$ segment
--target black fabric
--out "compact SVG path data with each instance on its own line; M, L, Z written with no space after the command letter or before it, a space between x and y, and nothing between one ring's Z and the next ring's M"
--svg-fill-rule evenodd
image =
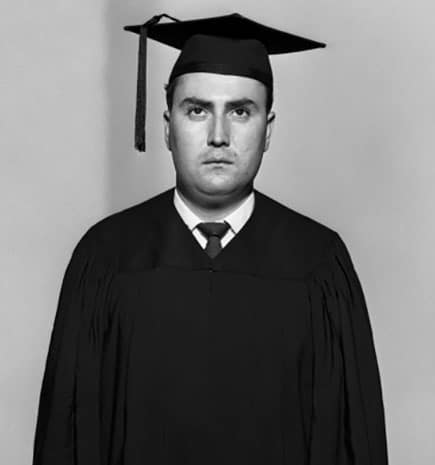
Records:
M204 465L387 465L382 395L372 333L363 293L345 244L337 233L257 192L255 207L249 221L213 261L208 257L175 210L172 189L144 203L107 218L90 229L77 246L66 271L53 330L41 392L34 452L34 465L141 465L145 464Z
M169 78L169 83L173 82L180 75L193 72L205 72L219 74L242 76L252 78L258 80L273 90L273 80L272 71L268 54L264 45L259 41L255 39L237 39L199 34L195 34L187 41L174 65Z

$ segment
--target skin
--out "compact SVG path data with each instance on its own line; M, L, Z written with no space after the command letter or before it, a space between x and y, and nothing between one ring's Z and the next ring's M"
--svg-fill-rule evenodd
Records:
M266 88L262 83L254 79L238 76L207 73L188 73L178 77L174 92L172 108L164 112L165 143L171 152L176 172L176 186L181 196L193 211L203 220L210 221L221 219L236 209L253 189L253 182L261 164L264 152L268 151L275 114L266 110Z

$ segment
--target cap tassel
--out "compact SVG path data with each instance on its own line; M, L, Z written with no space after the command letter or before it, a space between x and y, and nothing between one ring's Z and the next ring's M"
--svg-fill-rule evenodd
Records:
M137 88L136 105L135 128L135 148L142 153L146 151L145 133L146 111L146 86L147 64L147 46L148 28L156 24L164 17L168 18L174 21L178 22L178 20L166 14L162 14L154 16L140 27L139 41L138 62Z

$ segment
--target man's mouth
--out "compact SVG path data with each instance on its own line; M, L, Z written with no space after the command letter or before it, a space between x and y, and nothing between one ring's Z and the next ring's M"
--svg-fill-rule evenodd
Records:
M208 160L203 163L205 164L232 164L232 162L228 160Z
M228 158L222 157L213 157L206 159L204 162L204 164L233 164L233 161Z

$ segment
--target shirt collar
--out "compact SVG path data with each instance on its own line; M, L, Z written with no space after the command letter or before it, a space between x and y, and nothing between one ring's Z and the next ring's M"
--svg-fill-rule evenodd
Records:
M239 207L220 221L222 222L227 222L234 234L237 234L247 222L253 211L255 203L254 191L252 191L246 198ZM196 228L199 223L204 221L196 215L188 206L180 196L176 188L175 187L173 200L175 208L188 228L192 231Z

